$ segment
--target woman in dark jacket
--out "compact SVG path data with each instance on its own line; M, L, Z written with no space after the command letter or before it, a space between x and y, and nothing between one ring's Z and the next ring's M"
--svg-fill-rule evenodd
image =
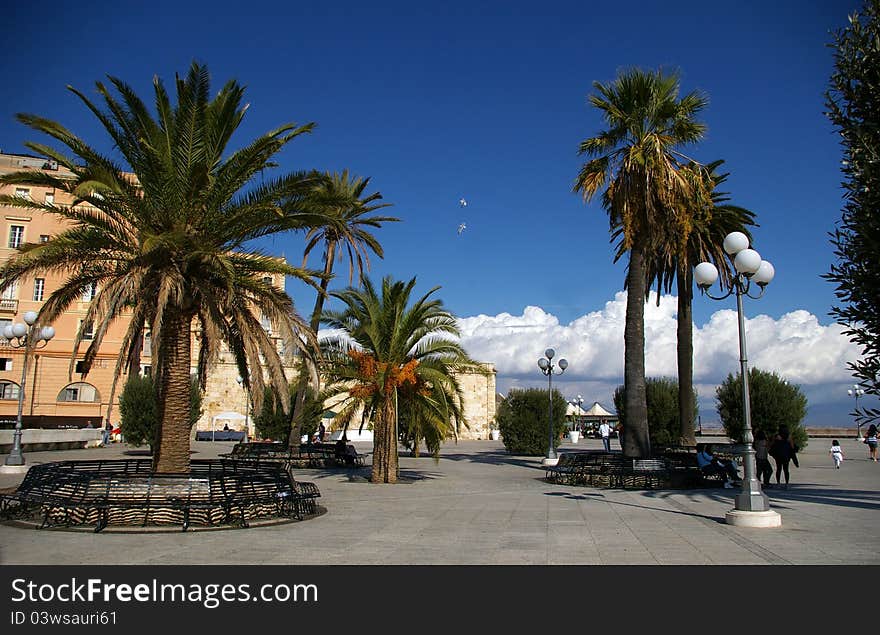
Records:
M796 450L789 436L788 428L783 425L779 429L770 448L769 453L774 459L776 463L776 483L780 484L780 474L784 473L785 483L784 488L787 488L790 480L789 469L789 464L793 459L797 467Z
M763 482L764 487L769 487L773 469L769 459L769 443L763 430L758 430L755 435L754 445L756 465L759 479Z

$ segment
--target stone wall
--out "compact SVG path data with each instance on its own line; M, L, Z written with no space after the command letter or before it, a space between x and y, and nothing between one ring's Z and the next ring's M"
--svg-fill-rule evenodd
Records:
M247 393L237 381L238 369L231 360L221 357L221 361L211 369L203 398L203 414L196 426L197 431L210 431L215 417L222 413L235 413L242 416L249 411ZM495 417L495 396L496 374L493 363L484 363L485 373L475 372L465 373L460 376L464 399L464 414L469 427L460 429L459 439L488 439L488 430ZM220 430L226 422L231 430L243 430L245 422L244 418L232 418L217 421L213 424ZM255 431L252 419L248 417L248 434L255 438ZM296 369L289 366L286 370L289 381L296 377Z

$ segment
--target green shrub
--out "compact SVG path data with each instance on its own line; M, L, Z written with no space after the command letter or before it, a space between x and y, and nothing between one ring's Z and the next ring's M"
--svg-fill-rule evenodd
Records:
M753 433L763 429L769 440L773 438L780 426L784 424L788 426L791 438L800 450L807 446L807 434L802 422L806 415L807 399L798 386L789 384L775 373L753 368L749 370L749 381L751 424ZM727 435L732 439L741 442L743 429L742 384L739 373L735 375L730 374L716 390L717 400L717 410Z
M126 383L119 400L121 421L120 428L126 442L135 446L148 445L152 451L160 421L160 415L153 381L151 376L132 376ZM191 430L203 413L202 406L202 394L197 380L193 377L190 387L190 401L189 424Z
M678 382L676 378L661 377L657 378L646 378L647 413L650 438L653 445L665 445L678 444L680 437L680 420L678 402ZM626 426L624 387L619 385L614 393L613 400L621 423ZM697 396L694 390L694 413L693 420L697 419Z
M504 445L508 452L523 455L542 455L547 453L548 433L548 414L549 406L548 391L535 388L527 389L511 389L507 396L500 404L496 417ZM566 429L565 418L567 402L559 391L553 390L553 425L554 429L553 442L555 449Z
M197 379L194 376L191 380L190 389L190 404L189 421L190 431L194 427L203 414L203 410L202 406L203 402L203 395Z
M289 398L289 408L286 415L279 399L269 387L265 389L262 408L259 414L254 414L255 429L261 438L287 442L289 438L294 407L296 400L296 389L292 383ZM301 430L302 435L312 436L317 429L323 413L323 403L315 399L315 393L313 389L307 388L304 406L303 423Z
M127 443L136 446L148 445L152 449L160 419L156 396L151 376L130 376L120 396L119 406L121 419L120 429Z

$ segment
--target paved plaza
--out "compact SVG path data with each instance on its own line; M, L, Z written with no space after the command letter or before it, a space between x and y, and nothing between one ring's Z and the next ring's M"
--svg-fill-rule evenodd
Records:
M830 439L812 438L793 473L790 489L768 489L772 508L783 516L781 529L735 528L724 523L724 514L733 507L735 491L718 488L682 490L616 490L546 483L540 458L508 455L500 441L467 441L445 445L439 459L401 454L401 484L377 486L368 482L369 469L296 469L295 478L317 483L326 513L306 521L245 529L149 533L114 530L113 526L99 534L81 530L42 530L0 525L0 564L557 564L604 565L641 564L683 565L716 564L879 564L880 463L868 462L866 447L852 438L840 440L848 457L837 471L828 455ZM25 456L30 464L64 459L121 458L134 449L118 444L108 448L30 453ZM211 458L230 449L232 443L193 442L193 458ZM600 440L581 440L578 444L563 443L561 451L602 448ZM0 475L0 487L13 487L22 476ZM357 444L359 451L370 451L369 444Z

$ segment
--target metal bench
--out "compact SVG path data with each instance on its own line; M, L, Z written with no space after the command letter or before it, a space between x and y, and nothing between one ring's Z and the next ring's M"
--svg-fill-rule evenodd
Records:
M652 489L668 483L669 477L668 463L663 459L633 459L622 466L618 476L618 486L625 488L629 486Z

